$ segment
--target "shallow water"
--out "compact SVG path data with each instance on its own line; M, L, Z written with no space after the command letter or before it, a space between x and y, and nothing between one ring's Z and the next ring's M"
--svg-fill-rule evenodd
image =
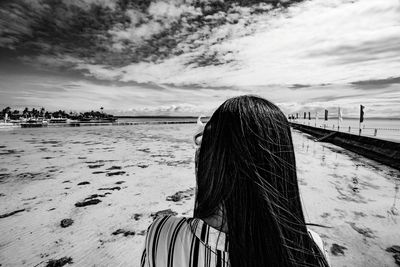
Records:
M167 197L178 191L190 189L195 186L194 175L192 132L194 125L138 125L134 126L104 126L73 128L16 129L0 132L0 215L23 209L23 211L0 219L0 263L4 266L44 266L47 260L67 256L72 257L76 266L85 266L95 263L100 266L138 264L144 236L143 232L151 221L151 213L169 208L181 215L191 216L193 204L193 197L174 202L166 201ZM305 134L293 132L299 181L307 222L326 226L331 228L315 227L311 228L321 235L329 251L334 244L345 247L344 254L330 255L332 266L396 266L391 254L385 251L387 247L400 244L399 207L400 172L333 145L325 143L316 143ZM74 204L93 194L102 194L99 204L77 208ZM71 218L75 221L69 228L61 228L59 224L63 218ZM111 235L118 229L134 231L136 235ZM84 181L89 184L78 185Z

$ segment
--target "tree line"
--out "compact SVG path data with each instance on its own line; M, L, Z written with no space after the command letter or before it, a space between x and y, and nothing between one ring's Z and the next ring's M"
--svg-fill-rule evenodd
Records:
M82 112L76 113L78 112L67 112L63 110L60 110L53 112L46 111L43 107L39 109L33 108L30 111L26 106L22 111L17 109L12 109L9 107L5 107L7 108L2 109L0 116L3 121L7 114L9 119L14 120L18 120L31 118L36 119L41 118L45 119L58 118L64 118L77 120L94 119L98 119L111 118L114 116L109 114L103 113L103 107L100 107L101 111L96 111Z

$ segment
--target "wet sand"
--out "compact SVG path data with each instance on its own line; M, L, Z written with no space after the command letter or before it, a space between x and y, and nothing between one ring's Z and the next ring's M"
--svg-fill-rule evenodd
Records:
M138 125L134 126L106 126L79 128L18 129L0 132L0 266L46 266L50 261L59 259L68 266L139 266L145 231L157 212L169 209L181 216L192 216L195 188L192 135L194 125ZM396 266L392 253L384 251L388 247L400 244L399 210L398 205L400 172L330 144L317 143L302 133L294 132L294 137L300 186L308 222L333 228L312 227L324 240L330 253L331 266Z
M315 143L311 137L294 131L299 182L306 213L306 220L311 223L321 224L332 228L311 227L319 233L326 243L329 250L332 266L397 266L392 254L384 250L389 247L400 244L400 217L399 202L400 172L396 170L348 151L344 149L328 143ZM337 246L345 247L342 254L336 250Z

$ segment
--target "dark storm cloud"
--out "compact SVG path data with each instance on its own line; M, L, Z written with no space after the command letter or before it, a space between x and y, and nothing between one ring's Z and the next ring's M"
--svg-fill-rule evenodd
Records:
M288 87L291 89L299 89L304 88L311 87L311 85L303 84L294 84Z
M80 5L66 4L67 1L55 0L45 0L37 1L5 1L1 2L1 37L0 47L16 50L22 55L30 55L45 54L49 55L68 54L97 61L101 60L103 55L111 56L111 62L113 58L108 48L110 44L107 32L114 24L124 22L126 19L124 15L119 12L113 11L110 7L92 3L87 8Z
M371 89L382 88L386 88L394 84L400 84L400 77L392 77L385 79L381 79L358 81L350 83L354 86L354 87L362 89Z
M235 24L241 19L250 19L242 17L240 7L252 7L250 14L266 12L272 8L280 6L284 7L293 2L300 2L300 0L288 1L269 0L263 1L258 0L242 1L203 0L189 1L177 0L169 1L97 0L76 1L54 0L21 0L17 1L0 1L0 47L4 50L16 50L20 56L26 56L30 57L40 55L59 56L70 56L91 64L101 64L113 66L122 66L139 62L159 62L169 57L189 52L206 42L213 27L224 24ZM186 64L201 66L224 64L226 60L221 59L221 52L209 51L196 56Z

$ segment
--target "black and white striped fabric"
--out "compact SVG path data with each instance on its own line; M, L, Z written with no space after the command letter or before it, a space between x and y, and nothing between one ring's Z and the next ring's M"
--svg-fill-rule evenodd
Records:
M225 233L212 228L200 219L168 216L155 220L150 226L147 233L144 249L141 260L141 267L229 267L228 244ZM325 252L321 238L314 232L310 231L311 235L321 250Z

